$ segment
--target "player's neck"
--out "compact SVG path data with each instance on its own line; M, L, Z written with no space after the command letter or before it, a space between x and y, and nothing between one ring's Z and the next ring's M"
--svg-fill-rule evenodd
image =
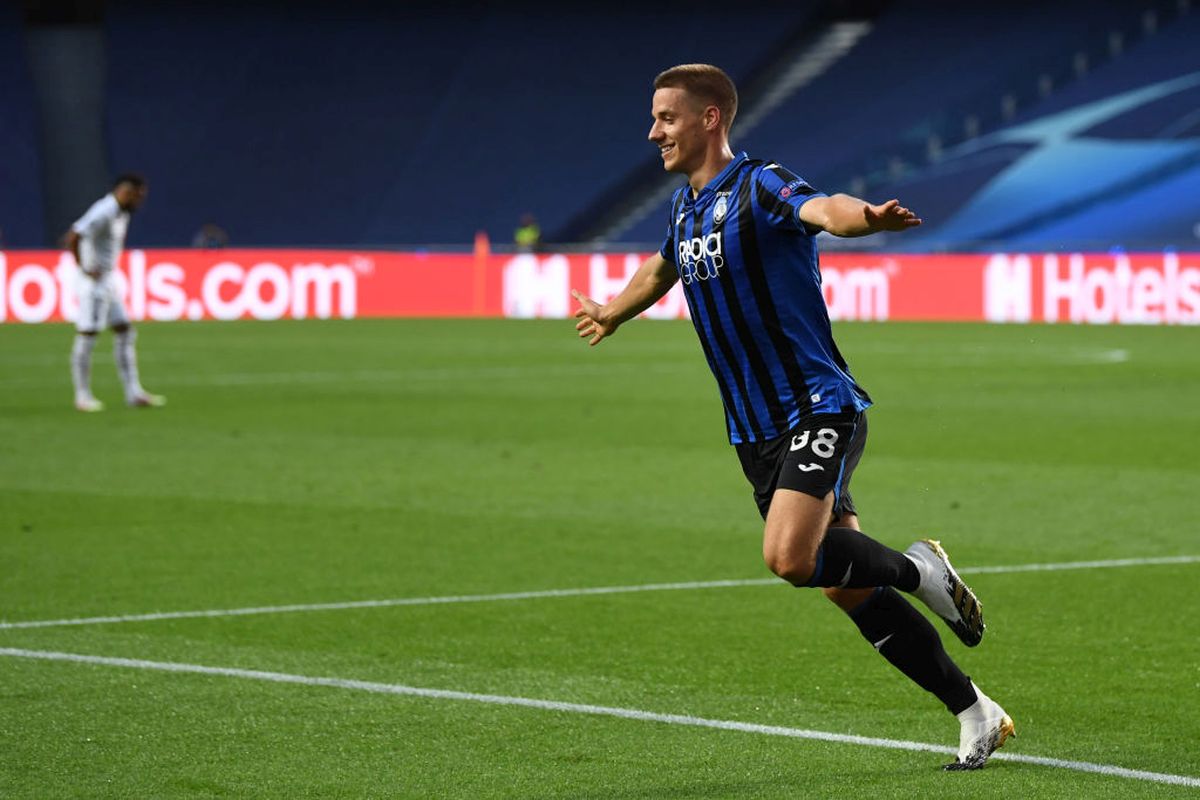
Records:
M694 195L695 196L724 169L733 161L734 157L727 141L714 143L701 167L687 176Z

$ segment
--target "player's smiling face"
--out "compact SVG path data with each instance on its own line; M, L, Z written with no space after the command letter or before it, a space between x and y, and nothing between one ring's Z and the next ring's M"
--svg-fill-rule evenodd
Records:
M654 121L647 138L659 148L665 170L689 175L704 165L706 154L706 137L703 107L682 88L662 88L655 91L652 102L652 114Z

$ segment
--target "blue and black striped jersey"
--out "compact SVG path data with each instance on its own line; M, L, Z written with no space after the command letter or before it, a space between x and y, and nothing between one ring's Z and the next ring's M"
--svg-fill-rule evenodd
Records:
M743 151L695 197L688 184L674 193L667 235L660 254L676 266L699 339L722 396L730 441L735 444L769 439L787 432L806 414L864 410L872 401L855 381L834 342L823 296L815 239L799 217L800 207L810 198L823 195L777 163L751 160Z

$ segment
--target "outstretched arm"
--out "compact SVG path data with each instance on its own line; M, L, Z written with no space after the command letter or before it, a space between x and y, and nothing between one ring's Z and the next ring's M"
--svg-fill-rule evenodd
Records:
M576 328L581 338L590 338L589 344L593 346L614 333L619 326L648 308L668 292L678 279L678 275L674 267L659 254L654 254L644 262L624 289L607 304L601 305L577 291L572 290L572 295L582 305L573 315L579 319Z
M828 197L815 197L807 201L800 208L799 217L805 224L841 237L858 237L882 231L903 231L920 225L923 221L910 210L900 205L898 200L892 199L880 205L874 205L846 194L836 194Z

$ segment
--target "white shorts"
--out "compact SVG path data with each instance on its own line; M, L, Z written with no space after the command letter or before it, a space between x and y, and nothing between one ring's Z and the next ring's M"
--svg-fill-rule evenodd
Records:
M76 321L76 331L90 333L102 331L103 328L130 324L129 316L120 294L115 274L109 271L94 279L80 271L77 276L76 287L78 306Z

